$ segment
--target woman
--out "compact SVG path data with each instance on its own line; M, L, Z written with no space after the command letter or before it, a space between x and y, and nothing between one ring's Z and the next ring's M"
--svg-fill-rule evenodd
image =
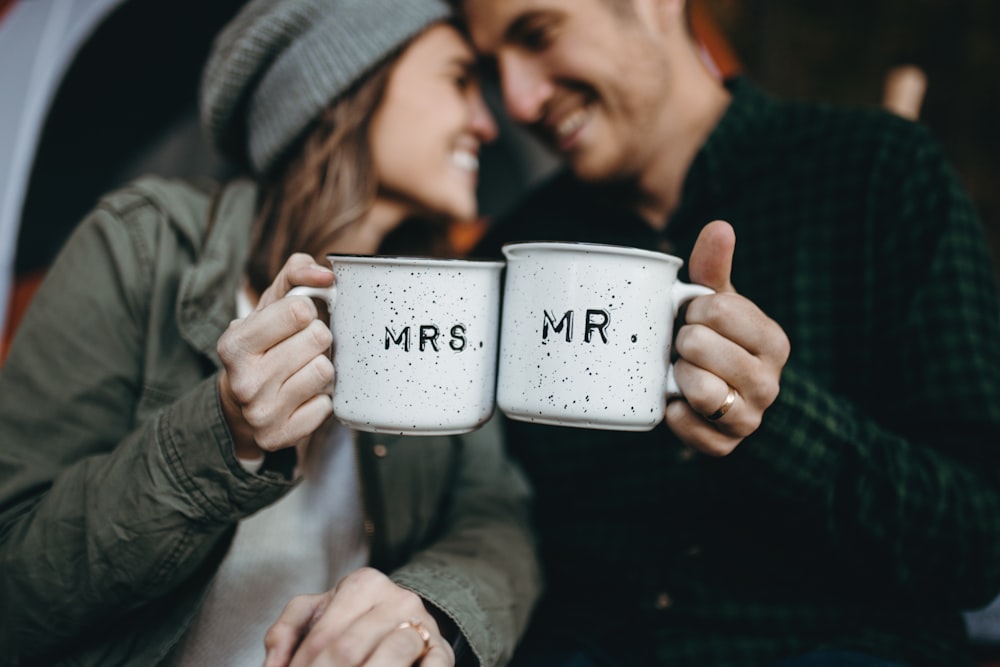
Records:
M329 334L308 299L283 297L293 285L329 286L333 274L316 260L328 253L423 252L441 245L448 221L474 218L477 153L497 133L475 79L474 57L440 0L253 0L218 37L202 82L202 123L215 144L253 177L229 182L210 196L181 183L147 178L105 198L70 239L24 318L0 379L0 626L4 633L0 654L18 664L169 665L262 664L279 664L501 664L509 657L537 594L538 575L527 517L528 489L503 455L495 423L462 437L386 438L351 432L331 418Z

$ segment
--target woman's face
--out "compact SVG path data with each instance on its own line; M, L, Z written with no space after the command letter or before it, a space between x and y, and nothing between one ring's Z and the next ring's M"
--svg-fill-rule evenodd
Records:
M427 30L411 43L394 66L382 101L372 119L369 136L379 188L376 204L401 208L404 215L419 214L472 220L477 214L476 188L480 145L495 139L497 132L495 121L484 103L476 70L474 53L462 35L450 25L440 24Z

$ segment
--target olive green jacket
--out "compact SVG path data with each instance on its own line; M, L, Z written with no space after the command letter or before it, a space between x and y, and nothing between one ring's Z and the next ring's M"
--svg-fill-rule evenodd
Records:
M233 182L213 197L181 183L149 178L106 197L76 231L49 272L22 323L0 377L0 664L156 666L193 621L210 581L228 547L237 522L282 497L295 483L279 470L248 473L237 463L217 393L217 339L235 315L235 299L248 246L256 196L250 182ZM483 429L461 437L358 437L372 564L437 606L455 621L482 665L503 664L509 658L539 591L540 580L528 518L529 490L522 476L505 458L495 419Z

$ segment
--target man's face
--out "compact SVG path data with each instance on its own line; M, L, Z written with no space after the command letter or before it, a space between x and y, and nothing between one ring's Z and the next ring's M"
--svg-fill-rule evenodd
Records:
M670 123L671 71L663 47L664 5L663 0L634 0L634 13L614 11L602 0L464 0L463 5L473 41L480 53L497 65L507 112L565 158L581 179L595 181L640 178L655 152L663 151L662 129Z

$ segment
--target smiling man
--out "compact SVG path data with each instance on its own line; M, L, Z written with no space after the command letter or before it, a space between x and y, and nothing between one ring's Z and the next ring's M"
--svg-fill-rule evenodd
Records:
M687 399L669 401L662 426L645 433L592 431L509 421L508 445L534 480L548 591L515 665L866 665L962 665L969 659L960 610L987 604L1000 587L1000 296L978 215L932 137L923 127L874 109L852 110L774 100L744 78L720 82L701 59L682 0L457 0L482 59L496 66L507 112L563 158L567 166L494 224L476 252L495 255L504 242L546 240L601 242L661 250L689 258L687 277L718 292L692 301L676 340L677 380Z

